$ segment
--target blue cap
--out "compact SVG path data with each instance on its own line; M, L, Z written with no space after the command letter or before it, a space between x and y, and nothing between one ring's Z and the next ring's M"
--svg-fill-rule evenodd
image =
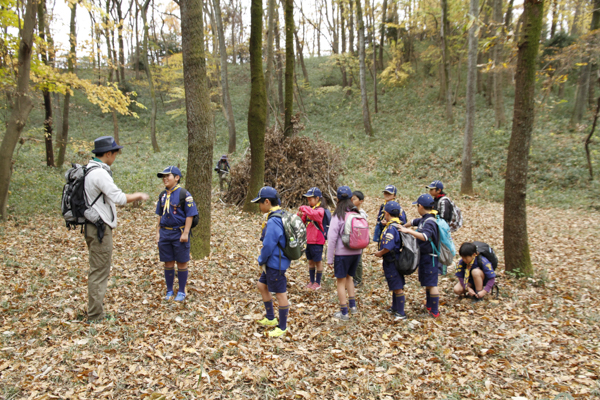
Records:
M94 144L95 148L91 152L95 154L118 150L123 148L123 146L119 146L116 142L112 136L103 136L95 139Z
M390 201L385 204L384 210L389 213L396 210L396 211L400 211L401 209L400 204L394 201Z
M223 155L222 154L221 159L228 159L228 156L227 155Z
M317 187L313 187L309 189L306 194L302 195L305 197L322 197L322 192Z
M429 208L433 207L434 203L434 201L433 197L429 194L423 194L421 195L420 195L416 202L411 203L414 205L421 205L424 207Z
M397 191L396 187L393 185L387 185L383 191L384 193L386 192L391 194L396 195Z
M157 173L157 177L160 178L162 178L166 175L171 174L178 176L182 176L181 172L178 167L174 166L168 166L161 172Z
M350 199L352 196L352 192L349 186L340 186L339 188L338 186L336 197L339 199L337 200Z
M444 188L444 187L443 183L439 180L435 180L429 185L425 187L428 189L436 189L443 190Z
M259 190L258 196L252 200L250 202L255 203L262 199L277 199L277 194L278 196L277 190L272 187L268 186L265 186Z

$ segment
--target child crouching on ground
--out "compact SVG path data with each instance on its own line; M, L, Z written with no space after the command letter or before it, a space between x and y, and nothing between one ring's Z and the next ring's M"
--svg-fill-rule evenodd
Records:
M307 198L308 206L304 205L300 206L298 214L306 225L307 237L306 257L309 265L309 275L310 281L305 287L312 290L319 290L323 271L322 257L323 249L325 242L325 230L324 221L326 201L322 196L321 190L314 186L307 191L303 196Z
M266 220L263 224L261 238L263 244L258 262L262 269L262 273L257 284L258 289L262 296L267 316L257 323L266 326L277 326L267 334L271 337L278 337L284 335L287 331L287 320L289 309L289 305L287 297L287 280L285 274L290 265L290 261L281 250L286 247L286 239L282 219L272 217L276 213L282 213L277 192L274 188L267 186L260 189L258 196L251 201L259 204L260 211L266 215ZM279 306L279 321L275 316L271 293L276 293Z
M455 275L459 280L454 289L455 294L472 297L475 302L480 301L491 291L495 283L496 276L491 263L488 259L478 254L476 245L472 243L466 242L460 246L459 253L461 259L458 264Z
M404 310L405 302L405 297L403 289L405 282L405 277L397 272L395 263L398 252L402 244L400 236L396 227L402 223L399 217L401 210L400 205L394 201L390 201L385 204L384 212L386 224L381 234L379 242L379 251L375 253L375 256L383 258L383 271L390 291L392 291L392 305L389 311L394 320L403 320L407 318Z

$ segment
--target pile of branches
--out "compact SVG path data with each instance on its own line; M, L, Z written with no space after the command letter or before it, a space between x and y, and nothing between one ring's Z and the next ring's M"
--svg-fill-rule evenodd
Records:
M303 195L311 187L318 187L322 192L329 206L333 205L339 177L342 170L342 163L340 151L331 144L317 137L313 139L305 136L284 137L281 131L270 127L266 132L265 139L265 174L264 181L266 185L276 188L280 196L283 208L295 208L303 203ZM228 203L239 206L243 204L247 194L248 184L250 180L250 152L248 151L245 157L231 168L231 182L229 190L223 199ZM257 195L253 192L252 197Z

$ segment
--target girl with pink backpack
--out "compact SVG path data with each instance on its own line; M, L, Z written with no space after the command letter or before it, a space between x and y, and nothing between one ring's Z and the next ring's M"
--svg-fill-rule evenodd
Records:
M337 190L338 203L331 220L328 235L327 264L333 267L335 276L337 280L337 292L340 303L340 311L336 312L333 317L343 321L349 320L349 313L354 314L359 313L356 306L355 291L353 280L363 249L369 245L369 233L367 221L358 211L352 201L352 190L347 186L341 186ZM348 290L348 300L346 294L346 286Z

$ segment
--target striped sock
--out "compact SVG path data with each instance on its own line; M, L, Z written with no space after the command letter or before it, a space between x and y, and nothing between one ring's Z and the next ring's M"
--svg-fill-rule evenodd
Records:
M174 269L164 269L164 273L167 290L167 292L173 292L173 288L174 282L175 273Z
M431 294L430 297L431 308L430 310L433 315L438 316L439 314L439 294Z
M320 285L322 277L322 272L317 272L316 275L316 283Z
M287 329L287 320L290 306L288 305L286 306L279 306L279 327L282 331Z
M348 305L346 304L341 304L340 307L340 309L343 315L347 315L348 313Z
M310 284L311 282L311 284L315 282L315 268L309 268Z
M179 287L178 292L183 293L185 293L185 289L188 277L188 270L186 269L184 270L178 270L177 274L178 276Z
M349 297L349 307L351 308L356 307L356 302L355 297Z
M266 318L270 320L272 320L275 318L274 313L273 301L272 300L268 302L264 302L265 310L266 308Z
M400 294L395 294L396 307L396 311L401 315L405 315L405 297L404 293Z
M393 291L392 293L392 311L397 311L397 300L395 295Z

